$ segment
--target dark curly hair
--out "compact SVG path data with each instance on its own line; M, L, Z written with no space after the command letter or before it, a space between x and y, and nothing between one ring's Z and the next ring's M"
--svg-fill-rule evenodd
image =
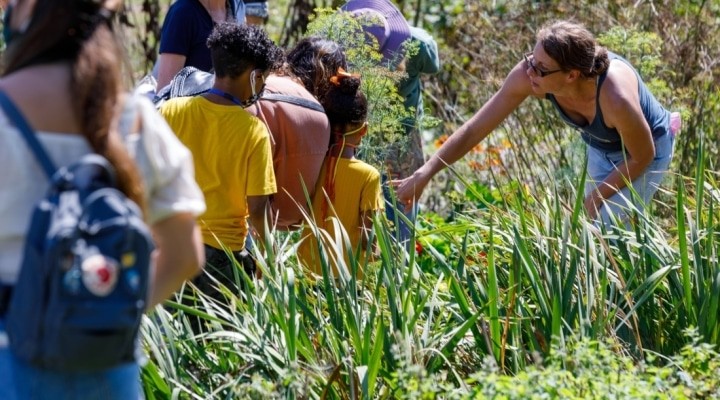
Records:
M249 68L258 69L265 71L274 71L284 63L283 51L270 39L263 28L249 25L241 25L231 22L224 22L217 25L207 39L207 45L210 49L214 70L217 77L224 78L236 78Z
M311 36L300 40L287 54L287 62L289 71L296 77L301 80L307 90L320 100L322 99L329 88L329 79L339 68L348 69L346 57L342 48L339 44L334 41L315 36Z
M336 83L330 84L327 92L322 101L323 108L324 107L330 123L334 130L342 129L347 125L357 125L365 122L368 114L368 105L366 97L360 89L361 80L358 76L352 75L338 75L332 78Z

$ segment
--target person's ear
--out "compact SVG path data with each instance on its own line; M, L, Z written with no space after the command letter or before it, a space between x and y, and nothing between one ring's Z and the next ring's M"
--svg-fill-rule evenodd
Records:
M568 74L568 80L570 81L574 81L580 78L581 76L581 74L579 70L575 69L571 69Z

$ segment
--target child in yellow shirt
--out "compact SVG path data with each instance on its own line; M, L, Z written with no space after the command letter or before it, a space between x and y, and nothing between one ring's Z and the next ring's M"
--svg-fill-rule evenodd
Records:
M331 125L331 142L318 181L312 201L314 224L318 229L306 227L303 232L303 240L298 252L302 264L311 272L322 276L322 261L320 249L323 248L328 267L332 267L333 275L337 277L340 271L354 272L358 278L362 278L364 272L360 270L369 244L368 237L372 224L373 213L383 209L384 202L382 195L380 174L374 167L355 158L355 150L368 130L367 119L368 106L366 97L360 89L361 79L356 75L351 75L341 69L329 80L332 84L322 102ZM353 252L357 257L358 271L351 271L355 268L349 262L349 252ZM349 241L351 248L345 246L345 236ZM343 229L337 232L338 221ZM342 247L338 250L337 243L342 243ZM319 247L318 236L323 245Z
M277 190L273 166L271 137L264 123L243 109L258 99L263 89L265 77L283 63L282 50L270 39L262 28L228 23L216 24L207 41L212 56L215 73L213 88L201 95L192 97L177 97L164 102L160 112L181 141L192 151L196 179L206 200L207 210L200 218L206 257L205 271L239 296L241 289L235 264L224 251L229 250L251 279L256 273L255 263L245 248L247 235L254 234L257 238L264 239L266 219L271 227L270 198ZM220 301L225 301L225 297L211 278L203 274L192 281L201 291Z

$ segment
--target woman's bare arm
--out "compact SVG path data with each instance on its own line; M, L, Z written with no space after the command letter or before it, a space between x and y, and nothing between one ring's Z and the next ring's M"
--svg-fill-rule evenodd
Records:
M178 54L167 53L163 53L159 55L158 64L157 91L169 84L177 73L184 67L186 60L186 56Z
M627 158L597 186L597 190L592 191L585 197L585 205L590 217L594 218L603 200L609 198L626 186L626 182L631 182L642 174L655 157L655 148L651 130L643 114L640 104L638 90L638 80L633 70L625 64L619 61L615 61L611 65L608 75L600 91L600 105L606 125L617 129L621 137L627 153Z
M524 61L520 61L509 73L502 87L481 108L476 114L451 135L435 154L421 167L408 178L391 182L396 191L398 201L407 204L418 199L433 176L443 169L461 158L486 137L502 122L529 96L533 94L532 89Z

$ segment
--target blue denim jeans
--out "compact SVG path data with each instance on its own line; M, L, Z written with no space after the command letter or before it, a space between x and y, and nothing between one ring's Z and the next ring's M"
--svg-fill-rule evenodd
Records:
M7 400L17 400L13 371L11 365L11 354L8 346L7 337L4 326L4 320L0 316L0 399Z
M629 220L633 208L643 212L645 206L649 203L667 173L674 151L674 133L668 133L654 140L656 154L654 159L642 174L632 182L632 190L628 187L624 187L617 193L605 201L599 212L598 219L607 226L613 225L613 217L626 224ZM585 191L585 196L589 193L624 161L627 156L623 151L608 152L588 146L588 163L587 170L588 176Z
M245 2L245 16L253 16L263 18L267 18L269 14L269 9L267 1L255 1L251 2Z
M383 174L382 177L382 188L385 201L385 212L387 220L394 224L395 228L393 232L395 239L401 243L406 243L411 238L417 216L417 203L413 204L412 208L409 212L405 212L402 204L395 204L394 197L389 188L387 175ZM403 215L410 221L409 225L399 214Z
M2 346L5 335L4 326L4 321L0 320L0 399L6 400L31 400L35 399L42 400L46 399L59 400L93 399L102 400L134 400L143 398L140 382L139 367L137 363L130 363L106 370L86 373L70 373L38 369L14 357L7 346Z

